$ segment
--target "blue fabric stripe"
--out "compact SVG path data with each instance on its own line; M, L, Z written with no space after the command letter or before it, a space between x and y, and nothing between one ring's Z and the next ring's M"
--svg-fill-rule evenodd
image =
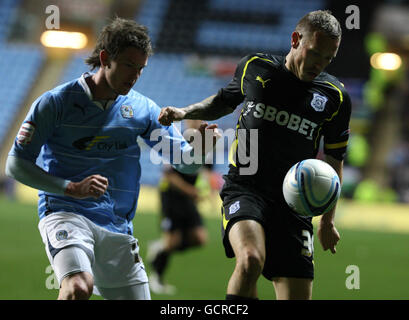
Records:
M50 240L49 242L48 234L47 236L48 248L51 255L54 260L55 255L60 252L63 248L55 248L52 246Z

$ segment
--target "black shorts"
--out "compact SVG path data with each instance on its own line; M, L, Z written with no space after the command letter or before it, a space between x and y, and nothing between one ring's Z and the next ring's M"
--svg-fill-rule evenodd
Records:
M162 209L162 213L161 230L168 232L178 230L184 231L190 229L204 225L203 224L202 219L195 203L190 197L182 195L178 193L170 191L160 192L161 203Z
M229 241L228 233L233 224L238 221L248 219L258 221L264 228L266 239L266 256L264 268L262 274L269 280L275 277L281 277L314 278L313 251L313 233L312 218L301 216L291 210L284 201L283 197L277 196L277 199L267 199L258 193L253 192L247 187L232 182L227 179L225 184L221 192L221 197L223 201L222 210L222 235L226 256L230 258L234 257L234 253Z

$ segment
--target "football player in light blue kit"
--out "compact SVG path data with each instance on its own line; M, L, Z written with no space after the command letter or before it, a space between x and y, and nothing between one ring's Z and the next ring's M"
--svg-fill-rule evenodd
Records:
M136 210L140 184L141 167L139 163L140 149L136 140L140 136L152 147L158 142L149 140L153 130L160 130L162 140L171 144L170 152L160 154L172 163L174 153L192 153L192 148L174 126L164 127L157 121L160 109L152 100L131 89L141 74L152 52L151 45L146 28L133 21L117 18L103 29L93 53L86 61L93 69L98 68L96 74L85 73L80 78L57 87L45 93L34 102L20 129L7 161L6 174L23 183L39 190L39 228L50 261L60 284L59 299L88 299L95 288L105 299L150 299L148 281L144 266L140 259L138 242L133 236L132 220ZM174 164L175 168L183 172L191 172L197 170L201 164ZM203 124L200 129L203 133L207 124ZM206 129L215 129L216 125L210 125Z

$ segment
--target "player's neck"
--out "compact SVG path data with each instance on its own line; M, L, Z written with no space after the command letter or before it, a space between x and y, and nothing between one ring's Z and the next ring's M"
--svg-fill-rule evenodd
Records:
M87 82L92 94L93 98L93 100L115 100L118 95L112 90L108 84L104 75L101 69L100 69L91 77L87 78Z

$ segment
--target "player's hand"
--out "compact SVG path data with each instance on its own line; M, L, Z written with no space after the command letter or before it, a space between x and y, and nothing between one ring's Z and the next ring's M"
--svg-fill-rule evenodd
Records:
M90 197L97 199L103 195L106 191L108 187L108 179L100 175L96 174L97 175L92 175L87 177L79 182L70 182L67 187L65 191L65 195L70 196L77 199L82 199Z
M340 240L340 236L338 231L333 223L325 222L322 219L321 221L318 228L318 237L324 251L328 250L329 249L334 255L336 252L336 246L339 240Z
M177 121L183 120L186 113L183 109L179 108L171 107L166 107L162 109L159 115L158 120L162 125L166 126L170 126L172 122Z
M218 128L218 124L214 124L208 125L208 123L206 122L202 122L198 129L199 133L200 132L202 139L202 154L205 155L212 150L215 146L217 142L217 141L221 136L220 131L216 128ZM205 140L206 135L210 135L212 139L211 149L210 150L208 146L206 146L206 138Z

